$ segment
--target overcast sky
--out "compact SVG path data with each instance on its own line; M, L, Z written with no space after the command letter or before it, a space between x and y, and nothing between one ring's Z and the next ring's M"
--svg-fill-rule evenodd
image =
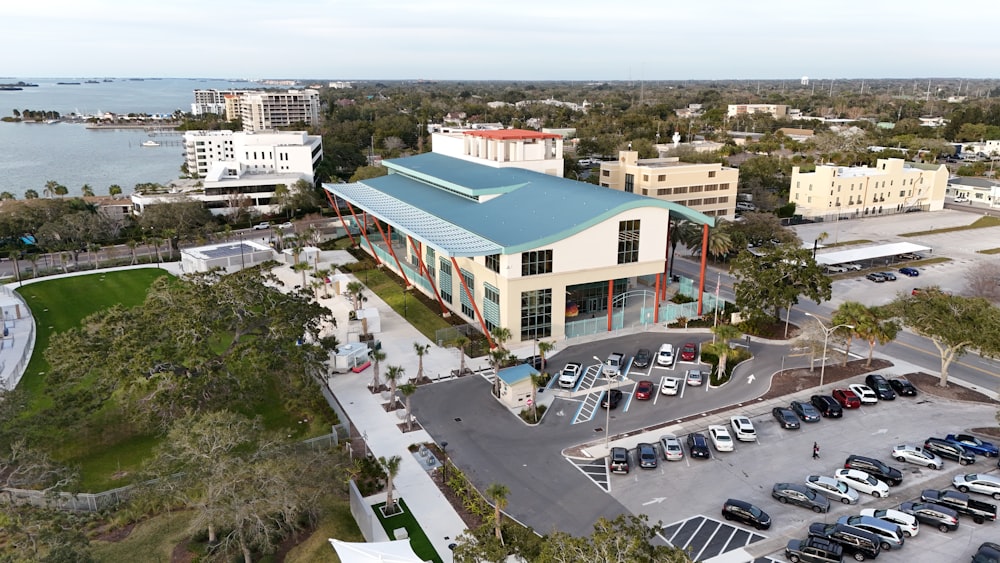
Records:
M927 0L842 0L822 3L775 0L709 0L705 1L633 0L599 2L590 0L243 0L232 2L205 0L34 0L10 2L3 7L0 75L50 77L130 76L243 78L589 80L663 80L745 78L814 78L997 77L1000 43L995 40L997 7L990 2L975 3L978 7Z

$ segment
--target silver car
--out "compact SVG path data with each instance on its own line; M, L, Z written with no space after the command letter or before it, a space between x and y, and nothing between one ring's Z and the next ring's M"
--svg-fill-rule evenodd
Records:
M923 466L934 469L943 469L943 462L941 458L935 454L921 447L909 444L902 444L894 447L891 454L894 459L901 462L907 462Z
M992 496L995 500L1000 500L1000 478L993 475L983 474L965 474L963 475L956 475L953 480L953 486L960 491L964 493L973 492Z
M772 497L782 504L791 504L805 507L810 509L817 513L823 513L828 511L830 507L830 502L827 498L804 486L796 483L776 483L772 489Z
M663 459L667 461L681 461L684 457L684 453L680 440L673 434L665 434L660 437L659 441Z
M825 476L811 475L806 478L805 485L810 488L832 500L838 500L845 504L856 504L859 500L859 496L858 492L846 484L831 477Z

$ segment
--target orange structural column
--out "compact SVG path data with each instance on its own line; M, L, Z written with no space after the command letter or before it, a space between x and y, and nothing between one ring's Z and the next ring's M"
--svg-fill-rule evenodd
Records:
M608 283L607 306L608 311L607 320L607 331L612 331L613 323L612 324L613 314L613 284L614 280L609 280Z
M328 191L324 190L336 214L340 220L351 242L352 246L356 245L356 242L352 235L351 236L350 230L338 208L332 196Z
M668 278L670 254L671 242L671 223L669 219L669 211L668 214L665 255L664 259L663 284L659 291L663 294L658 293L658 298L665 300L666 298L666 294Z
M655 282L654 309L654 323L658 323L658 317L660 297L661 278L665 277L667 275L665 274L657 274Z
M438 302L441 308L443 315L447 317L449 312L442 299L437 289L433 278L430 274L429 270L425 265L422 255L422 245L414 242L411 236L407 234L407 238L414 249L419 263L421 274L427 279Z
M455 272L459 278L462 287L473 308L476 318L480 324L484 334L488 341L489 346L491 350L496 347L493 341L488 329L475 301L474 296L468 287L461 273L461 270L453 256L450 259Z
M387 246L389 252L396 264L399 274L403 278L406 288L410 287L410 283L406 274L402 267L400 262L394 251L390 240L386 236L386 235L377 219L375 223L382 239ZM390 227L388 224L386 228Z
M381 264L381 261L374 249L374 247L367 236L367 232L366 224L362 224L358 219L353 207L348 201L347 203L351 214L359 228L360 231L364 239L368 245L376 264Z
M703 227L701 259L699 277L698 303L697 312L698 316L701 316L703 311L703 303L705 280L705 276L707 260L709 231L709 226L705 223Z

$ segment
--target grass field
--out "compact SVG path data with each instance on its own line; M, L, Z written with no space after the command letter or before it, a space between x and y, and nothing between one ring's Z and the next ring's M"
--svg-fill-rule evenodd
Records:
M900 234L901 237L914 237L953 232L976 229L1000 226L1000 217L988 216L982 216L971 224L962 226L937 229Z
M436 342L436 330L453 326L441 317L440 309L431 310L421 301L413 296L416 290L412 290L404 297L402 286L379 269L355 271L353 275L384 301L397 313L402 316L432 342Z
M402 499L398 499L399 506L403 509L403 513L387 517L383 516L380 509L386 503L381 503L373 506L375 515L390 539L394 539L393 532L399 528L406 528L411 546L418 557L424 561L433 561L441 563L442 559L438 554L422 529Z

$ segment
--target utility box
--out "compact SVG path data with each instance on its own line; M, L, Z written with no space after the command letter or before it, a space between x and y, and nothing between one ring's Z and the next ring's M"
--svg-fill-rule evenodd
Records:
M336 354L333 359L332 371L336 373L345 373L351 371L369 362L369 347L364 343L349 343L340 345Z

